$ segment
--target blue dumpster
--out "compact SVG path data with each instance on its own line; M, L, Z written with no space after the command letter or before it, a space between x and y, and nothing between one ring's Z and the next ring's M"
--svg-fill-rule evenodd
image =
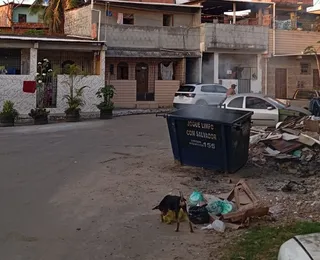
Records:
M192 107L175 111L166 115L173 154L175 159L183 165L195 166L204 168L229 172L235 172L247 163L248 157L249 143L252 112L241 111L205 106L192 106Z

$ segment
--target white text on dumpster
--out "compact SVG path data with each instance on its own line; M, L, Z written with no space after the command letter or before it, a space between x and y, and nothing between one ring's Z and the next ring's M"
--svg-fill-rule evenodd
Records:
M204 123L193 121L188 121L187 124L188 129L186 131L186 135L190 137L195 137L205 139L212 141L213 140L217 140L216 134L211 131L215 130L215 125L208 123ZM190 139L189 145L198 146L205 148L214 149L215 149L215 143L197 140L192 139L191 141ZM211 132L204 132L200 130L210 130Z

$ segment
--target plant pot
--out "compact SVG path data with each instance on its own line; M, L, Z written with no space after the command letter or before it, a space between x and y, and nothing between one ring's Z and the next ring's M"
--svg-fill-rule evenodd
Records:
M11 116L3 116L1 117L0 118L0 126L3 127L10 127L14 126L14 122L15 118Z
M41 125L48 124L48 116L46 115L40 115L42 116L38 116L34 118L34 125Z
M75 111L66 112L66 122L79 122L80 120L80 112L79 110L75 110Z
M106 110L100 110L100 119L112 119L113 117L113 109L110 109Z

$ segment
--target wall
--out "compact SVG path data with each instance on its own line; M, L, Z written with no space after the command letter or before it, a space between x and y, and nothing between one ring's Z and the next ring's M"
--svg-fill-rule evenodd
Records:
M134 14L134 26L156 26L163 27L163 14L169 14L173 15L173 27L177 27L184 26L184 27L191 26L195 26L200 25L200 18L195 25L193 17L198 14L186 13L179 13L172 11L168 11L147 10L139 10L135 9L125 8L114 7L110 6L110 11L112 15L108 17L104 16L102 18L102 24L114 25L117 24L117 13L123 13ZM102 13L104 13L104 7L98 6L95 5L95 9L101 10ZM141 9L144 7L141 5Z
M130 108L135 107L136 99L136 81L134 80L111 80L109 83L115 87L115 95L113 99L113 101L115 105L115 107L126 108Z
M287 69L287 98L291 98L297 88L298 81L303 81L304 89L313 89L313 69L317 69L316 63L314 57L303 57L303 59L298 59L295 57L274 57L268 59L267 77L267 93L271 96L275 96L275 68L283 68ZM300 62L310 63L311 67L310 74L308 75L300 75Z
M89 5L83 7L71 10L66 12L65 17L65 34L68 35L73 35L91 37L92 33L92 15L91 6Z
M204 37L205 43L205 49L209 51L210 49L213 50L218 48L221 49L235 49L254 50L267 51L268 45L268 28L260 26L239 25L227 24L204 24L205 36L202 32L202 40Z
M292 30L288 31L284 30L276 30L276 35L275 39L276 45L275 50L276 48L275 54L278 55L289 54L293 54L297 55L302 54L306 47L312 45L316 45L320 35L319 32L301 31L296 31ZM273 51L273 31L269 29L269 53L271 54Z
M23 82L26 81L35 79L37 68L37 49L30 49L29 51L30 70L29 68L30 74L28 75L0 75L0 109L1 109L5 100L10 100L15 103L15 107L21 115L27 115L30 111L30 110L36 106L36 95L29 93L23 93Z
M11 18L10 16L12 15L10 11L9 10L11 7L11 5L2 5L4 6L0 6L0 27L10 27L10 18ZM8 18L9 15L9 20Z
M104 24L101 28L101 39L105 39L105 33L106 31L107 46L110 47L127 48L148 49L166 49L195 50L199 50L200 46L199 32L200 34L199 28L190 28L192 29L169 27L155 27L143 26L121 25L108 25L106 29Z
M160 80L156 80L155 83L155 100L158 104L159 107L165 107L172 106L173 101L175 92L179 89L180 83L179 81L172 81Z
M85 105L81 108L81 112L97 112L99 111L96 106L101 100L97 98L95 94L99 88L105 86L104 78L100 76L94 75L83 77L79 76L75 79L74 84L74 88L79 88L83 86L89 86L84 91L84 96ZM68 75L57 75L57 86L58 84L57 93L57 108L53 108L49 109L52 115L56 113L59 114L64 112L67 107L66 100L62 98L69 93L69 86L65 83L70 81Z
M25 6L21 6L16 8L13 10L13 22L19 22L19 18L18 20L19 14L23 14L27 15L27 23L39 23L39 15L40 15L44 12L42 11L36 14L31 14L30 12L30 8Z

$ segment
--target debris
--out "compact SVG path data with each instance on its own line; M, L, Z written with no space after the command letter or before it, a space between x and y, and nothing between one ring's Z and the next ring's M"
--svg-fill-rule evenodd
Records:
M264 170L271 170L283 173L289 173L299 175L299 177L304 177L316 174L317 171L314 169L319 169L320 165L320 133L309 131L313 128L307 126L307 122L312 121L320 124L320 120L316 121L314 117L306 116L301 117L287 116L283 122L277 124L277 128L273 130L269 128L258 129L255 126L251 138L250 136L249 157L248 162Z
M213 229L219 232L224 232L225 228L227 227L235 230L245 226L249 223L249 219L252 217L258 217L267 215L269 211L269 207L263 206L258 198L248 185L245 180L240 180L234 187L228 195L224 194L220 196L222 199L212 195L204 194L204 197L208 204L207 204L206 208L211 218L212 223L207 226L202 228L203 230L208 229Z
M220 220L214 220L212 223L205 227L202 227L201 230L212 229L216 230L217 231L222 233L224 232L226 227L224 222L223 222Z
M295 181L289 181L282 189L283 192L293 192L291 191L298 192L304 194L308 193L307 192L307 188L302 184Z
M282 139L286 141L289 141L299 139L299 136L291 134L285 133L282 134Z
M271 156L275 156L279 154L280 152L281 151L270 149L272 148L268 147L264 150Z

